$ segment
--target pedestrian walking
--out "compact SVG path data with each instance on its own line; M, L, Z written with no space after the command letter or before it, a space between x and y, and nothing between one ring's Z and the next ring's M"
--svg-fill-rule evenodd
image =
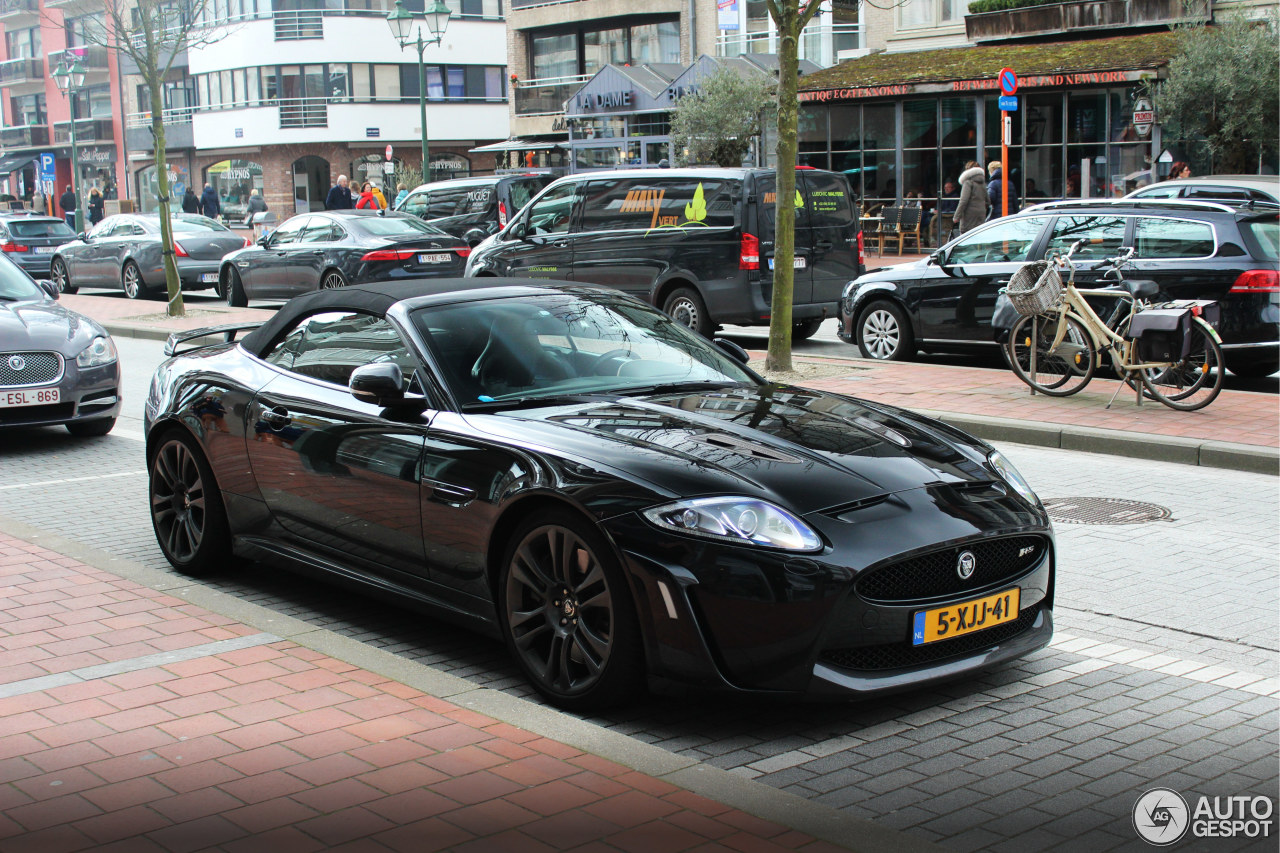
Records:
M188 185L182 198L181 206L184 213L193 214L199 214L200 208L199 198L194 192L193 188Z
M213 219L219 218L220 214L220 200L218 195L210 183L206 183L199 201L199 212L204 216Z
M990 210L988 218L993 219L998 218L1003 215L1003 204L1002 187L1004 180L1000 161L991 161L988 165L990 179L987 185L987 197ZM1015 182L1008 180L1008 214L1012 215L1018 212L1020 208L1020 201Z
M89 220L91 225L95 225L104 218L104 198L100 190L96 186L90 189L88 202Z
M960 174L960 197L952 219L962 235L985 221L988 210L988 199L985 187L985 172L976 161L971 160L966 163L965 171Z
M387 205L386 199L379 188L367 181L362 185L359 200L354 206L358 209L366 209L379 210L386 209Z
M75 230L75 218L77 203L77 197L73 190L72 185L68 184L63 194L59 197L58 204L63 213L63 217L69 227Z
M398 183L397 187L398 191L394 203L394 207L398 209L403 201L408 195L409 192L407 186L403 183Z
M47 200L45 195L41 189L37 187L32 196L32 209L35 214L40 215L45 215L47 211Z
M247 212L251 215L266 212L268 208L267 204L261 195L259 190L255 188L251 192L247 205Z
M336 210L351 209L355 206L349 186L348 177L344 175L339 175L336 184L331 188L326 197L325 206L327 210Z

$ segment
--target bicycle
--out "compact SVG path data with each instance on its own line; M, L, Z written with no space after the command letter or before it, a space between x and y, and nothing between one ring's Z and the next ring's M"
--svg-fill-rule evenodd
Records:
M1116 275L1116 286L1108 289L1079 289L1074 286L1076 264L1072 256L1083 246L1103 241L1087 238L1075 242L1067 252L1022 267L1004 291L1022 317L1013 327L1006 346L1014 373L1035 392L1062 398L1080 392L1090 381L1106 355L1123 381L1106 405L1108 409L1126 384L1136 391L1136 405L1142 405L1143 394L1179 411L1193 411L1207 406L1220 394L1224 379L1223 359L1219 336L1205 315L1217 315L1215 302L1190 300L1153 306L1148 300L1158 292L1154 282L1125 280L1122 269L1135 252L1133 248L1098 263L1092 269L1112 266L1104 275ZM1105 323L1088 303L1085 297L1113 297L1118 303ZM1068 269L1068 281L1062 283L1057 267Z

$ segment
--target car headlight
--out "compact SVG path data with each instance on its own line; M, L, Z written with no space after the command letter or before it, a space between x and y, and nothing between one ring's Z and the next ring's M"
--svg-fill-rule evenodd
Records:
M113 341L108 337L98 335L76 358L77 367L88 368L114 363L118 357L116 348Z
M1026 480L1006 457L998 451L992 451L988 458L989 462L996 472L1026 500L1034 506L1040 506L1040 500Z
M663 529L738 544L748 544L791 551L816 551L823 547L822 540L811 528L796 516L774 505L757 499L737 497L714 497L682 500L646 510L643 514L648 521Z

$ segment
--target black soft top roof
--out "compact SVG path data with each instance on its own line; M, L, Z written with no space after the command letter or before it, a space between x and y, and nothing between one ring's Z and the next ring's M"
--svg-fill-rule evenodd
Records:
M383 317L395 304L411 300L417 302L450 301L442 298L455 295L464 298L469 293L507 289L513 294L531 290L584 289L567 282L520 278L483 277L479 278L434 278L354 285L338 289L323 290L289 299L272 317L241 340L241 347L259 357L288 329L302 317L324 311L355 311Z

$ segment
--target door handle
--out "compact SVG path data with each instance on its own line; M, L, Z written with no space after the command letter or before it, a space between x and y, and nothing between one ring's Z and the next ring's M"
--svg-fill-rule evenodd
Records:
M827 241L820 241L816 243L816 247L820 249L827 250L833 248L833 242Z
M551 245L557 248L566 248L570 245L568 240L557 240L551 243Z
M291 415L288 410L279 406L277 406L269 410L265 409L262 413L262 420L273 430L278 431L288 426L291 422Z
M1003 287L1008 285L1011 283L1011 279L1007 279L1003 280L998 280L993 283L998 287Z

